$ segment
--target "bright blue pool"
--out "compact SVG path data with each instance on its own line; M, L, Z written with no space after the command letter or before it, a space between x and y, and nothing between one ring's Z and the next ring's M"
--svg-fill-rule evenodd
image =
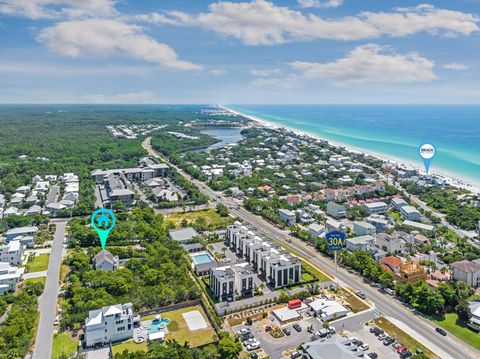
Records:
M192 259L195 264L203 264L213 262L214 260L210 254L206 253L198 253L200 254L192 255Z
M147 332L147 334L150 334L158 332L161 330L163 330L170 322L170 320L166 318L161 318L163 319L157 320L158 319L153 320L151 325Z

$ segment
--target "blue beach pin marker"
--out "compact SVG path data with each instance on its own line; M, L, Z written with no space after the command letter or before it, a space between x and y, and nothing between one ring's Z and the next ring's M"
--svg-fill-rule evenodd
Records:
M104 252L109 233L114 227L116 223L116 219L114 213L108 209L102 208L97 210L92 214L91 219L91 226L95 229L99 236L102 249Z
M422 144L419 148L419 154L422 159L423 159L425 167L425 170L427 175L429 174L430 164L431 161L435 155L436 151L435 147L431 144L425 143L426 144Z

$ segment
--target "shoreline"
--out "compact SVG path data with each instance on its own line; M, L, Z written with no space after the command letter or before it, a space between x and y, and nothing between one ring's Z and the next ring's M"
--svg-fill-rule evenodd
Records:
M407 160L380 153L372 152L374 151L354 147L350 145L342 143L325 138L323 138L319 135L273 123L253 115L248 115L224 106L219 106L228 111L236 115L241 116L260 124L266 128L277 129L283 128L291 131L298 135L309 137L316 140L326 140L332 145L338 147L342 147L351 152L357 153L361 153L372 156L384 162L393 163L397 165L402 165L416 169L421 173L425 171L422 168L415 164ZM459 188L464 189L476 194L480 194L480 182L477 183L473 181L459 179L445 171L434 170L430 173L445 180L445 182L452 186Z

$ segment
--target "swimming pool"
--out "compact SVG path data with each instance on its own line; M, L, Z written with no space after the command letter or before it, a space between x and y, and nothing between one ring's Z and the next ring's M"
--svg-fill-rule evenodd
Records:
M170 320L166 318L163 318L159 320L153 320L150 327L147 332L147 334L150 334L158 332L161 330L165 329L165 328L170 322Z
M210 254L206 252L202 252L197 254L191 255L192 259L195 264L203 264L213 262L214 260Z

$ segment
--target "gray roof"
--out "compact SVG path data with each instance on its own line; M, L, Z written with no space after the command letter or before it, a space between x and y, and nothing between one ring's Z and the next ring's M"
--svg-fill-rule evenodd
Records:
M15 228L11 229L6 232L6 235L17 235L34 232L38 231L38 227L34 226L30 226L32 227L23 227Z
M366 244L366 243L371 241L375 241L375 238L370 235L365 235L363 236L359 236L351 238L347 238L346 241L353 244Z
M190 250L198 249L202 249L205 247L200 243L193 243L189 244L182 244L182 246L185 250L189 251Z
M312 359L349 359L354 358L363 357L364 353L362 350L358 349L356 345L353 344L349 341L338 335L336 335L324 340L319 340L303 344L301 346L304 352L308 354Z
M187 241L191 240L194 236L200 235L199 234L195 229L190 227L186 227L186 228L177 229L169 231L169 235L172 240L183 242L183 241Z
M451 264L452 267L460 270L467 273L480 271L480 264L466 260L461 260L463 261L458 261Z
M115 265L116 259L113 255L113 254L106 250L103 250L99 252L94 256L94 261L96 266L104 262L108 262Z

